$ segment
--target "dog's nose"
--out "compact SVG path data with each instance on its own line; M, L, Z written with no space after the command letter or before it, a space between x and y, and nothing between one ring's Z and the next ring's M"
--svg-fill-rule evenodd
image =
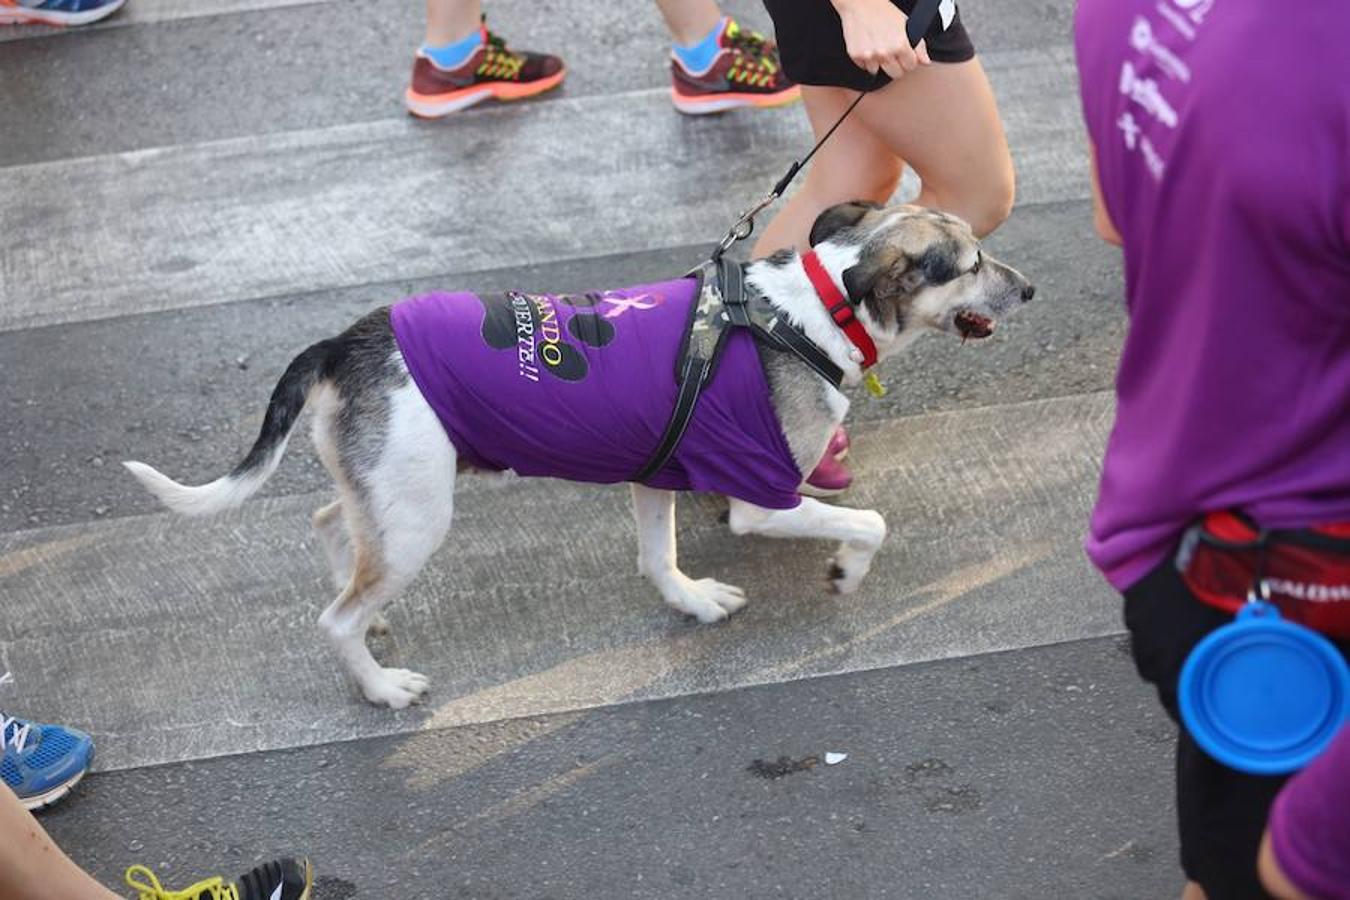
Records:
M1021 298L1023 302L1032 300L1035 294L1036 290L1033 285L1027 285L1021 292Z

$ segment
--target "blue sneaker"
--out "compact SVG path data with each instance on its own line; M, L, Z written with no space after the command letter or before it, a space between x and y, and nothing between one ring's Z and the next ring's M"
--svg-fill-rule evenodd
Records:
M35 723L9 717L0 711L0 739L3 743L3 754L0 758L0 776L28 810L35 810L48 806L65 796L86 774L95 755L92 739L82 732L57 725Z
M75 26L88 24L102 19L114 13L124 5L127 0L0 0L0 24L43 24L59 26Z

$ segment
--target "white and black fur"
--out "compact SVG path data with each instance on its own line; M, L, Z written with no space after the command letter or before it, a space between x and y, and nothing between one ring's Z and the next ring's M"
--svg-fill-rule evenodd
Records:
M403 709L427 690L427 678L415 672L379 666L364 643L369 628L385 629L381 609L405 590L447 535L452 517L457 455L438 418L410 378L392 333L387 307L368 314L339 336L315 343L294 359L274 389L259 437L245 458L227 475L202 486L185 486L138 461L124 464L166 507L186 515L206 515L240 505L273 474L303 408L313 409L313 438L321 458L338 487L339 499L317 511L312 518L340 592L318 620L365 696L371 702ZM927 329L983 338L997 317L1031 297L1033 289L1022 274L984 255L968 226L957 218L919 208L844 204L825 211L814 226L810 240L827 271L848 293L882 360L896 353ZM733 533L838 540L830 566L830 582L840 594L857 590L887 532L878 512L836 507L805 496L794 510L771 510L731 498L729 524ZM747 602L742 589L708 578L692 579L677 567L673 492L632 484L632 501L639 534L638 567L672 607L705 623L724 619ZM849 408L845 395L787 353L761 351L773 403L796 464L804 474L813 469ZM856 350L825 312L795 253L785 251L748 266L746 279L844 370L846 385L862 379Z

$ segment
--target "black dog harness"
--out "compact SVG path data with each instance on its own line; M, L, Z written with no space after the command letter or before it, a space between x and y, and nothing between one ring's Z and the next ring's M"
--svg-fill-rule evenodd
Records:
M837 389L842 383L844 371L797 327L789 322L757 291L745 284L743 265L726 259L719 254L688 274L699 282L677 361L675 375L679 386L675 406L658 446L632 480L642 483L662 469L676 449L692 417L701 391L714 375L720 355L732 328L748 328L760 344L777 351L791 353Z

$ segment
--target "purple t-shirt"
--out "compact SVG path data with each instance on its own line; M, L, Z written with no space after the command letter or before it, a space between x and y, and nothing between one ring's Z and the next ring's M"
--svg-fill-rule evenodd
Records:
M673 409L677 392L674 368L697 284L693 277L584 295L432 293L402 301L391 308L392 329L413 379L438 416L461 457L474 467L600 483L629 481L657 446ZM775 510L796 507L801 478L770 400L770 393L751 334L739 329L731 334L712 381L705 387L686 432L669 462L646 483L659 488L716 492Z
M1286 785L1275 802L1269 820L1272 849L1282 871L1300 892L1320 900L1350 900L1350 725L1344 726L1331 746Z
M1076 39L1082 103L1107 209L1123 238L1129 326L1118 373L1116 422L1108 444L1086 550L1113 585L1123 590L1167 555L1188 522L1202 512L1238 507L1269 528L1350 520L1350 49L1350 1L1308 0L1287 7L1254 0L1081 0L1077 8Z

